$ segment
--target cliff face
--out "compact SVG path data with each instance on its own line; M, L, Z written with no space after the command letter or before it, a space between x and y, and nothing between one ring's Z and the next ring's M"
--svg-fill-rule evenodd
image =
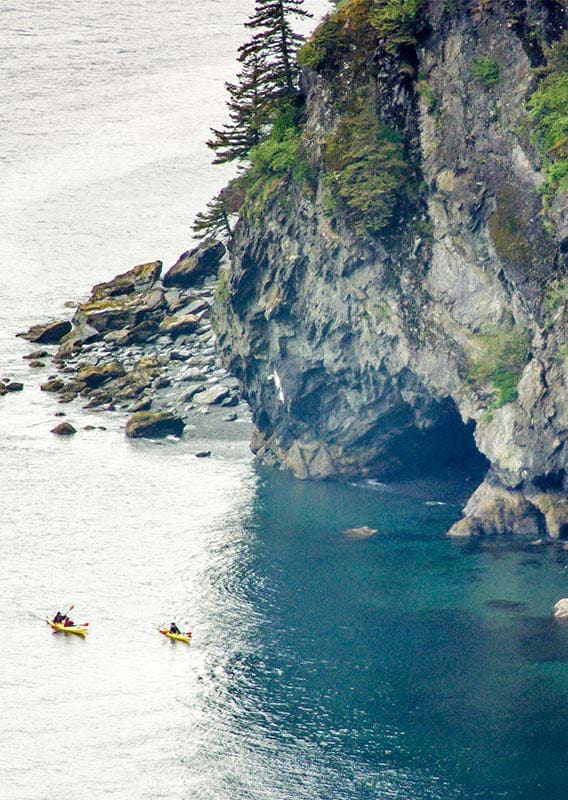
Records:
M216 323L225 360L244 386L258 431L253 446L262 460L288 468L301 478L388 476L420 472L472 458L487 469L486 477L469 502L453 534L516 532L568 538L568 391L568 269L568 209L562 187L541 194L547 176L526 104L538 85L539 70L551 57L547 45L560 38L568 16L559 3L527 0L467 0L418 4L411 34L367 23L376 3L350 0L335 15L334 29L317 33L304 78L307 113L302 135L307 177L288 176L264 199L245 208L234 233L227 290L218 297ZM378 191L374 183L367 202L360 199L360 183L345 180L356 172L358 157L366 170L385 170ZM355 146L375 123L382 149L357 155Z

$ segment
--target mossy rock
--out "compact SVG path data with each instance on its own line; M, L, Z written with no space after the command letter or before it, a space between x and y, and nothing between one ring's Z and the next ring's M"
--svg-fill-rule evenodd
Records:
M159 327L161 332L169 334L172 338L183 334L193 332L198 326L200 322L200 316L195 314L180 314L167 317L161 322Z
M124 376L126 372L123 366L117 361L113 361L109 363L101 365L87 365L80 369L77 375L77 379L85 383L90 388L95 388L110 380Z
M27 339L28 341L47 344L58 344L64 336L70 332L72 327L71 321L66 320L61 321L56 321L45 324L41 324L33 326L27 331L22 333L18 333L17 336Z
M108 297L119 295L131 294L141 289L151 287L159 279L162 268L162 261L154 261L135 266L125 273L120 274L116 276L110 281L101 283L94 286L91 295L91 301L96 301Z
M132 329L148 317L160 311L164 304L164 294L161 289L157 288L131 294L112 296L103 296L92 299L79 306L76 316L76 322L80 324L85 323L92 328L103 333L111 330Z
M169 435L180 436L182 435L185 423L181 418L170 412L163 412L141 411L133 414L128 421L126 425L126 435L131 438L162 438Z

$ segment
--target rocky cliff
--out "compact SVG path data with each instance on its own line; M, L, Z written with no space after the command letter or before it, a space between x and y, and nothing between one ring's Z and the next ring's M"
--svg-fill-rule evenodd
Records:
M253 445L261 460L290 469L300 478L383 477L427 471L473 459L486 475L452 532L457 535L512 532L568 539L568 328L568 213L565 166L568 119L549 120L551 100L542 87L568 91L568 42L562 38L568 18L565 7L554 0L346 0L326 19L303 49L305 108L294 169L266 180L264 189L245 201L230 244L231 264L218 286L215 323L226 364L240 380L253 411L257 431Z

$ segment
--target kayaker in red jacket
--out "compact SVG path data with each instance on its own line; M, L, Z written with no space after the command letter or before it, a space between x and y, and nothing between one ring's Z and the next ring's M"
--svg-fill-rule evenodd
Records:
M72 627L74 626L74 622L67 616L66 616L63 623L64 627Z

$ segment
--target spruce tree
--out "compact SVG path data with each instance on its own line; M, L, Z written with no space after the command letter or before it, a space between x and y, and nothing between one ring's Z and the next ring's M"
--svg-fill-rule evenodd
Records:
M256 0L255 13L244 25L254 31L251 40L240 47L238 59L242 66L235 84L226 84L230 97L228 104L230 121L220 130L212 129L213 138L206 144L217 153L213 163L223 163L237 159L244 160L249 150L261 142L270 131L270 124L282 104L295 102L298 92L297 86L299 70L296 61L296 54L303 38L293 31L289 20L294 17L310 17L309 13L302 8L304 0Z
M244 191L238 178L232 181L217 194L207 205L205 211L197 214L192 227L196 239L215 239L230 240L232 233L232 222L234 217L238 212L244 200Z
M244 51L262 52L270 67L270 88L275 96L284 95L291 100L297 91L297 81L299 72L296 60L297 51L304 39L292 29L290 21L293 17L311 17L311 14L302 8L304 0L257 0L254 14L244 26L255 31L250 43L244 46Z
M242 46L239 51L239 59L244 66L237 76L238 83L225 83L230 96L228 104L230 122L221 129L211 129L215 137L206 143L216 154L213 163L217 164L245 158L249 150L260 142L262 130L267 123L267 110L263 101L263 86L266 80L266 66L258 55L253 53L246 57L242 54Z

